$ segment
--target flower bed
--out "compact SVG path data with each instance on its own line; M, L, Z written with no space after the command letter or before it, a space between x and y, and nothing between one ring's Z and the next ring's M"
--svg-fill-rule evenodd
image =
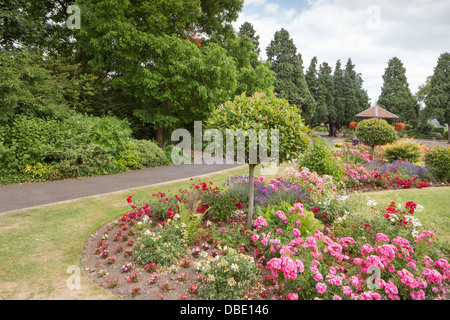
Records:
M408 201L402 211L397 203L391 203L386 209L370 200L363 210L355 210L343 200L342 188L329 177L322 177L302 167L301 171L291 170L288 176L269 181L261 177L254 179L263 200L257 208L252 230L246 228L245 204L238 194L246 189L238 187L248 185L248 178L240 177L229 180L227 188L218 188L207 182L193 183L190 191L180 190L176 195L155 194L153 205L140 205L127 198L133 210L98 232L86 248L84 263L86 273L101 286L124 299L291 299L364 300L447 299L449 294L445 291L450 273L450 265L444 258L434 234L422 226L414 214L422 206ZM216 215L210 210L228 198L227 216ZM363 172L353 169L360 178L365 178ZM304 197L292 197L300 192Z

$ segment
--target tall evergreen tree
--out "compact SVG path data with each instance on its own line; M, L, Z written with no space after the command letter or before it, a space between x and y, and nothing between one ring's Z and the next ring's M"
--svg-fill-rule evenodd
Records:
M317 57L314 56L311 60L309 67L306 72L305 77L309 90L315 101L317 101L318 87L318 73L317 69L318 61Z
M274 86L278 97L288 100L290 104L295 105L302 110L302 116L305 120L305 122L309 124L314 113L316 105L307 85L303 68L303 63L301 55L297 53L297 49L287 30L283 29L274 33L274 38L266 48L268 60L271 64L271 69L275 72L276 78Z
M333 108L329 108L329 118L328 123L329 135L332 136L333 134L333 127L339 128L343 124L345 117L345 113L344 115L346 104L345 91L345 86L344 79L345 81L344 73L340 59L336 63L333 77L334 83L334 99Z
M383 76L383 85L381 90L381 94L378 100L378 104L387 110L397 115L400 121L408 123L415 126L417 124L419 112L419 105L417 99L412 94L409 87L406 75L406 71L400 59L396 57L389 60L388 65Z
M357 86L359 80L355 71L355 66L352 61L350 57L347 62L344 74L343 94L344 98L345 105L343 115L344 113L343 121L337 125L339 129L342 125L346 125L353 121L356 114L364 110L360 106L357 96Z
M439 58L430 82L429 91L425 98L426 112L429 116L437 119L441 125L447 124L450 129L450 53L446 52L441 54ZM449 138L449 144L450 142L450 136Z
M248 22L244 22L240 27L238 35L241 37L245 36L249 37L254 47L253 46L253 51L257 54L256 59L252 60L251 62L253 67L257 67L257 62L261 51L259 45L260 45L259 40L259 35L257 35L255 30L252 24Z
M334 99L335 91L334 86L333 71L331 67L327 62L323 62L319 68L318 82L318 86L317 107L315 117L315 121L318 123L325 123L329 122L330 114L333 114L334 110Z

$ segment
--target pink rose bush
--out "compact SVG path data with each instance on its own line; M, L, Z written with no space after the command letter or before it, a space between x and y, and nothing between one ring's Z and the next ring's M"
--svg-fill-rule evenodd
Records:
M327 235L318 230L310 237L301 237L296 228L303 220L299 215L298 222L287 226L293 232L276 233L273 225L268 224L262 216L255 220L255 233L251 236L255 247L255 257L271 276L279 298L287 299L360 300L402 300L445 299L443 281L450 278L450 266L447 260L442 258L434 260L424 252L433 252L432 244L433 233L425 230L416 237L410 236L410 240L400 236L390 238L385 234L380 232L370 238L370 242L360 241L366 238L340 237L333 234ZM303 213L303 207L298 204L292 206L292 212ZM273 214L285 223L280 211Z

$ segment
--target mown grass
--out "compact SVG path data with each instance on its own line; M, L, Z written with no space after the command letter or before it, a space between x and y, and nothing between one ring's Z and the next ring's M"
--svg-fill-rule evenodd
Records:
M394 201L398 204L402 204L403 209L407 201L412 201L423 206L424 208L423 212L414 214L421 222L426 227L430 229L434 232L439 240L450 242L450 187L440 187L436 188L410 189L403 189L375 192L371 192L364 195L369 198L378 202L376 203L389 205L390 201Z

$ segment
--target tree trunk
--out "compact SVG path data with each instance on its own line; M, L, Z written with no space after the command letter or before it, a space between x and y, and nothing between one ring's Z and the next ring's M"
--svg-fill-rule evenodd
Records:
M159 147L162 148L163 146L163 127L159 126L157 129L157 132L156 139Z
M249 205L247 219L247 228L250 229L252 228L253 219L254 199L254 169L256 166L256 164L249 164Z

